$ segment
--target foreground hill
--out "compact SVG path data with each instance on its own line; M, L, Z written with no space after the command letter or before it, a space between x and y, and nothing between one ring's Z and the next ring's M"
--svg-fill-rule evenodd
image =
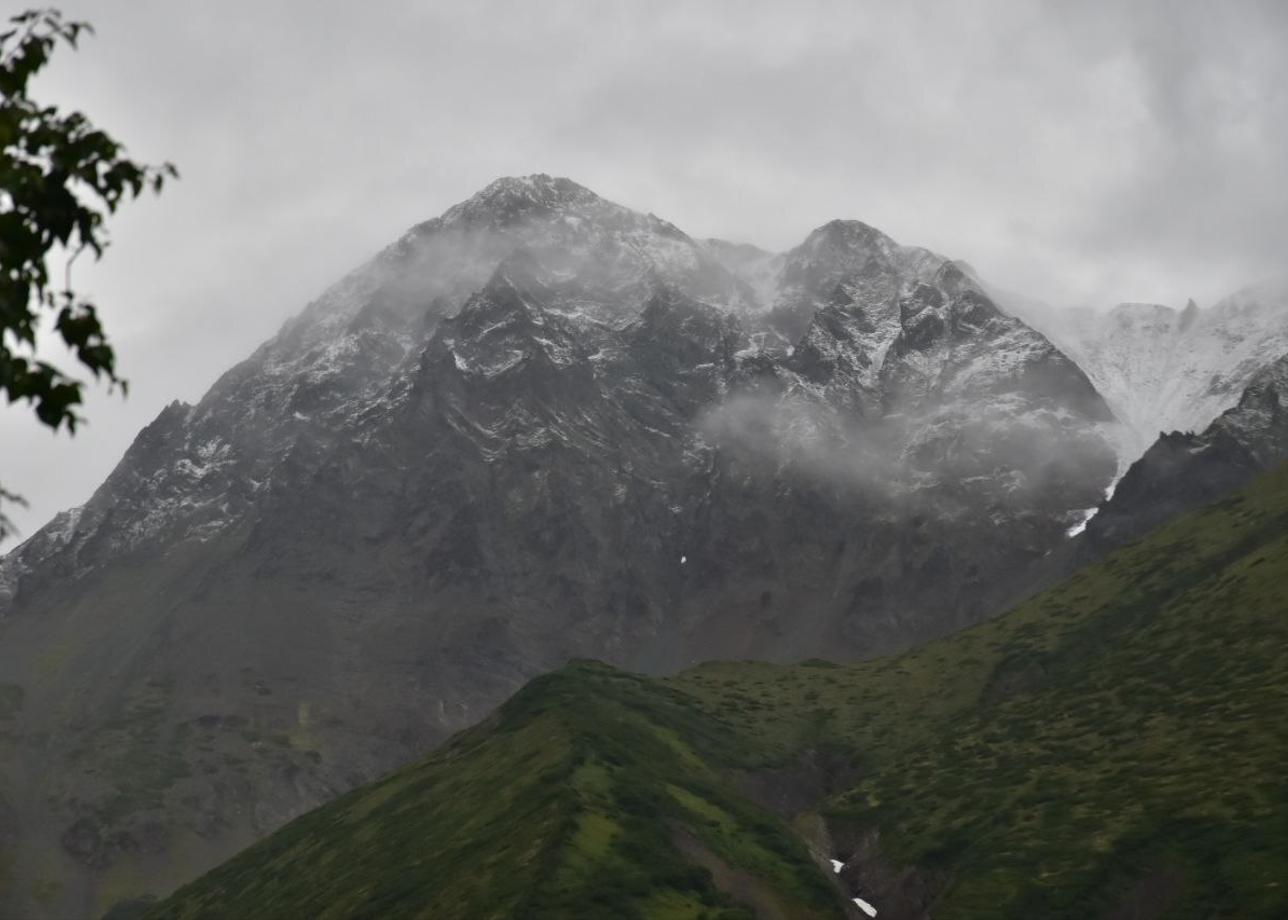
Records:
M855 665L724 663L705 665L667 681L652 681L593 664L575 664L529 685L495 715L422 762L303 817L155 907L149 918L313 916L450 917L775 917L860 916L857 898L883 918L1104 917L1281 917L1288 913L1288 793L1281 770L1288 754L1288 470L1282 467L1217 505L1175 521L998 620L903 655Z
M159 908L157 916L298 917L415 916L446 918L515 917L746 916L713 880L713 875L769 916L842 917L840 893L785 825L742 797L724 770L738 762L741 740L718 720L700 711L686 694L603 665L582 662L533 682L482 724L464 733L423 762L301 818Z

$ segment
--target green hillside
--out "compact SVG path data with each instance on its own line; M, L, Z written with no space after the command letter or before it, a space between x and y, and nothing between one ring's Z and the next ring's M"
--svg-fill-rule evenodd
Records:
M679 692L596 663L580 663L534 681L486 722L460 735L428 760L308 814L185 889L148 916L168 917L453 918L564 917L748 918L757 915L726 895L723 888L768 916L841 917L841 896L789 828L730 789L720 766L741 755L738 739Z
M1009 917L1288 917L1288 516L1288 468L1208 510L1187 516L992 623L901 656L856 665L719 663L655 682L584 662L533 682L490 719L427 760L303 817L159 905L148 917L801 917L858 916L844 898L859 893L886 917L978 918ZM839 881L825 867L829 855L848 862Z

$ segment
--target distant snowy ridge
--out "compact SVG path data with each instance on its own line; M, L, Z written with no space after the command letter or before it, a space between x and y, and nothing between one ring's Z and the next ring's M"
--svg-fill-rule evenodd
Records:
M1043 311L1018 303L1018 311L1044 331L1083 368L1125 427L1122 456L1127 464L1139 457L1162 432L1202 430L1225 410L1233 406L1256 373L1288 352L1288 278L1279 278L1249 286L1203 310L1192 302L1182 309L1147 303L1123 303L1103 314L1090 311Z

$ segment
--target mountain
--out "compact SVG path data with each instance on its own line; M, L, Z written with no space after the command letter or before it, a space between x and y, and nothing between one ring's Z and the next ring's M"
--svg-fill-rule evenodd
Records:
M1002 608L1017 574L1040 561L1104 492L1116 469L1108 408L1081 370L1047 339L997 306L968 268L853 221L832 221L782 257L692 239L663 219L626 210L563 178L503 179L406 235L334 286L192 405L174 403L143 431L88 504L57 519L0 561L0 670L4 708L0 787L7 831L0 913L92 915L143 886L163 892L309 808L429 751L453 731L477 721L530 677L582 656L655 673L715 657L871 657L973 624Z
M1288 797L1281 772L1288 749L1288 629L1282 586L1288 575L1288 466L1281 466L1215 506L1184 516L999 619L895 657L843 666L817 661L788 666L746 662L710 663L661 681L581 662L533 682L488 719L428 758L307 815L151 908L149 920L280 916L605 917L932 917L1274 918L1288 914Z
M1220 413L1233 406L1256 372L1288 352L1288 279L1280 278L1247 287L1204 310L1191 301L1181 310L1157 304L1124 303L1103 314L1087 311L1019 311L1022 316L1030 316L1084 370L1126 428L1124 459L1128 464L1140 456L1162 431L1200 432Z

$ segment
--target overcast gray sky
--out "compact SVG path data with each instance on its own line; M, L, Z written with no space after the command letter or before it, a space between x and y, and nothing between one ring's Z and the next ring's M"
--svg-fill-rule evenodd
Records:
M77 269L76 281L98 298L133 390L128 400L96 392L86 409L91 422L73 439L41 430L23 409L0 408L0 483L27 495L31 509L10 512L28 535L60 508L83 503L143 426L172 398L195 401L216 378L331 282L418 221L435 215L500 175L546 172L570 176L613 200L666 217L694 236L717 235L782 250L835 216L863 219L897 238L968 260L992 282L1058 303L1212 300L1284 266L1288 232L1288 2L1008 2L611 2L263 2L147 0L67 1L65 12L94 22L98 32L76 54L60 50L38 89L47 99L84 109L142 159L175 161L184 177L160 198L132 205L111 225L115 243L102 264Z

